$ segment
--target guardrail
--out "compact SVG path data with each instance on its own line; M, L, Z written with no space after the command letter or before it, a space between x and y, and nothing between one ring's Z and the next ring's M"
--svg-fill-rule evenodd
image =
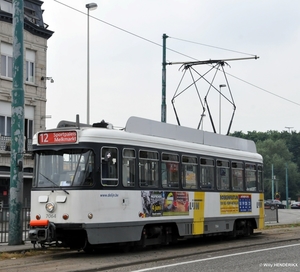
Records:
M0 211L0 243L8 243L9 225L9 208L2 208L2 211ZM22 237L23 241L27 240L28 236L29 229L30 215L30 208L23 208L22 211L21 215L22 227Z

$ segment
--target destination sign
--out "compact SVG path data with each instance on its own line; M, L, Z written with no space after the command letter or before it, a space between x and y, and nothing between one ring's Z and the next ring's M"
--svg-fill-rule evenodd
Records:
M77 143L77 132L75 131L62 131L58 132L43 132L38 134L38 144L44 145L47 144L66 144Z

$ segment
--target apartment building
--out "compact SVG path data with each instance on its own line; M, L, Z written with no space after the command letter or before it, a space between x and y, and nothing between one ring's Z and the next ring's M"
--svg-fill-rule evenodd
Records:
M32 140L34 133L45 128L46 106L46 87L48 78L46 69L47 53L47 42L53 33L43 21L42 1L36 0L24 0L24 140L24 170L23 175L24 179L23 186L23 207L29 207L30 203L30 190L32 181L33 161L30 152ZM0 64L0 201L3 201L4 206L8 206L9 201L11 154L10 149L11 127L11 103L12 99L11 94L12 89L13 47L13 7L12 0L0 0L0 51L1 55Z

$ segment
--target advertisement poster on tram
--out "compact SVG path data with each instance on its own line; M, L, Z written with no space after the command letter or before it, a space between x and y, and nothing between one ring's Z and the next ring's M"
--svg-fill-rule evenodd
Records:
M220 213L223 214L234 214L244 212L252 212L251 195L251 194L228 193L227 193L220 193Z
M144 210L138 215L141 217L149 217L168 216L189 215L189 196L187 192L176 192L154 191L141 191L142 209Z

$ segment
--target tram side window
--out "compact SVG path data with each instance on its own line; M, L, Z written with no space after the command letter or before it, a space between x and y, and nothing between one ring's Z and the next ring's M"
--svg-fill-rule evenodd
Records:
M162 160L161 165L162 173L161 171L162 179L162 187L167 188L178 188L179 186L179 156L176 154L174 154L162 153Z
M135 185L135 160L136 162L135 150L133 149L124 149L123 152L123 169L122 173L123 179L122 179L124 188L125 187L134 187Z
M254 164L246 163L245 172L246 170L246 190L249 191L256 191L256 165Z
M117 186L118 184L118 167L119 163L118 156L118 152L117 148L109 147L103 147L101 151L101 182L103 186Z
M220 190L228 190L230 189L229 176L229 161L225 160L217 160L217 189Z
M182 184L183 188L188 189L197 189L197 164L198 162L197 157L183 156L182 157Z
M140 150L139 153L139 186L142 187L150 187L154 188L158 187L158 162L159 164L158 156L158 152L148 151L144 150Z
M262 165L258 165L258 191L263 191L263 169Z
M201 172L200 181L200 185L201 189L207 190L211 190L214 189L215 185L215 172L214 170L215 162L213 159L207 158L201 158L200 161L200 174Z
M244 189L244 166L242 162L233 162L231 163L232 171L232 186L234 191L243 191Z

